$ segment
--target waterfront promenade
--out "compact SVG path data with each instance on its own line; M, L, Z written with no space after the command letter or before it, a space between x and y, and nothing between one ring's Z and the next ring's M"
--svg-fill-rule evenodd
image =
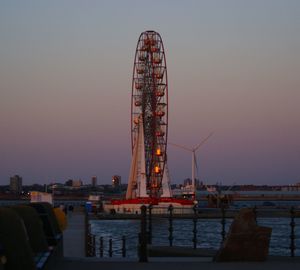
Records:
M64 256L67 257L72 257L81 258L85 256L85 245L84 218L84 214L81 212L75 212L73 213L69 212L68 215L68 226L63 235L64 241Z
M101 258L84 258L84 214L80 212L75 212L68 216L68 228L64 233L64 258L56 263L53 269L60 270L94 270L103 269L107 270L114 269L131 270L140 269L173 270L184 270L187 268L190 270L208 269L217 270L241 270L239 269L248 270L264 270L271 269L280 270L285 269L300 268L300 258L280 257L271 257L265 262L247 262L225 263L220 263L212 262L212 258L197 258L177 257L149 258L149 263L138 263L137 259Z
M151 258L148 263L141 263L133 261L112 259L113 260L104 259L84 258L86 259L70 258L66 258L59 262L53 269L58 270L97 270L101 269L110 270L120 269L125 270L133 270L138 269L146 270L150 269L163 270L197 270L201 269L208 270L241 270L239 269L248 270L265 270L299 269L300 265L300 259L280 258L271 258L265 262L247 262L225 263L208 262L203 259L188 258L182 258L179 257L175 258Z

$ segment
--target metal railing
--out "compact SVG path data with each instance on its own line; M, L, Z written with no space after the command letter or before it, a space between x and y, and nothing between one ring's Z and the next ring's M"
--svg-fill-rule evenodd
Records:
M187 241L187 239L181 239L176 233L173 223L183 218L178 214L174 214L175 210L179 213L178 208L171 205L167 208L167 212L162 215L153 214L153 210L154 206L141 206L141 212L139 216L140 222L140 228L136 235L128 236L124 235L118 238L109 238L107 239L102 236L93 235L89 226L87 224L86 249L86 256L111 257L115 255L122 256L123 258L127 257L128 251L135 249L140 262L148 262L148 245L152 244L153 240L156 236L153 227L153 222L157 219L165 219L167 223L167 229L165 234L167 237L167 242L170 247L174 246L175 236L177 241ZM226 234L229 226L238 210L227 209L223 207L219 209L205 209L194 206L191 213L184 218L191 221L190 226L190 247L196 250L199 246L199 225L201 225L201 220L207 220L207 216L211 220L219 220L219 228L215 227L211 234L219 234L220 244L226 239ZM257 224L263 223L263 218L278 217L283 217L291 219L288 225L290 229L286 237L289 241L289 246L283 246L279 247L289 251L289 256L294 257L296 248L296 224L295 219L300 217L300 211L292 207L289 209L261 209L254 206L253 210ZM129 241L136 241L138 245L130 247L127 245ZM276 224L272 224L272 227L276 227ZM159 208L155 206L156 211Z
M129 238L125 236L120 237L122 238L114 239L110 238L106 239L105 240L103 236L98 237L94 234L90 233L87 240L88 241L87 248L87 257L101 257L99 258L108 257L112 258L114 254L120 255L124 258L127 257L127 253L130 248L127 245L128 241L132 240L133 238L137 239L138 238L134 237ZM133 248L136 250L136 247Z

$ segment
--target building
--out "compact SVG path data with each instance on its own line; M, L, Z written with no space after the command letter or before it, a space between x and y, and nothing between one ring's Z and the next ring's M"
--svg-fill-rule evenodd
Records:
M70 186L70 188L73 184L73 180L71 179L70 179L65 182L65 186Z
M91 183L93 187L96 187L97 185L97 177L95 176L93 176L91 180L93 182Z
M183 184L184 187L187 187L192 186L193 182L192 184L192 179L188 178L186 179L184 179ZM195 179L195 187L198 188L201 186L200 183L201 182L197 179Z
M186 179L184 179L183 184L184 187L191 186L192 184L192 179L188 178Z
M83 184L81 180L79 180L81 179L77 180L70 179L65 182L65 186L74 187L81 187Z
M46 192L31 191L30 194L30 202L49 202L47 203L53 204L53 194L45 193Z
M81 187L83 184L81 180L80 179L78 180L73 180L72 183L72 187Z
M112 178L112 186L115 188L120 187L121 183L121 176L117 175L114 175Z
M297 184L284 186L281 187L281 191L287 192L292 191L300 191L300 186L298 182Z
M18 176L20 175L16 175L12 177L10 177L10 191L15 194L20 194L22 191L22 177Z

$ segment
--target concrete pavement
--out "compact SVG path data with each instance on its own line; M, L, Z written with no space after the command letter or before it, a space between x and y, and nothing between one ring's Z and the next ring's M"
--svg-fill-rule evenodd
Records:
M67 216L68 220L68 226L66 230L65 230L63 234L64 244L64 256L67 257L81 257L81 258L85 256L85 236L84 231L85 225L84 214L81 212L73 212L73 213L69 211Z
M150 262L146 263L140 263L128 260L103 260L91 258L80 259L70 258L66 258L55 265L55 270L100 270L98 269L113 270L119 269L126 270L153 270L151 269L160 270L197 270L201 269L208 270L254 270L265 270L300 269L300 259L278 258L271 259L265 262L247 262L225 263L220 263L210 262L203 260L197 260L194 258L178 258L160 258L150 259Z

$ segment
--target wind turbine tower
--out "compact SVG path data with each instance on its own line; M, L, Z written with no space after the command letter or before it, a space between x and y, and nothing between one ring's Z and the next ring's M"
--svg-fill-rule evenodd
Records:
M192 153L192 182L193 194L195 200L196 194L195 175L195 173L197 166L197 160L196 153L199 148L204 145L207 140L213 135L213 132L210 133L210 134L197 145L193 148L190 148L186 146L173 143L168 143L171 145L185 150Z

